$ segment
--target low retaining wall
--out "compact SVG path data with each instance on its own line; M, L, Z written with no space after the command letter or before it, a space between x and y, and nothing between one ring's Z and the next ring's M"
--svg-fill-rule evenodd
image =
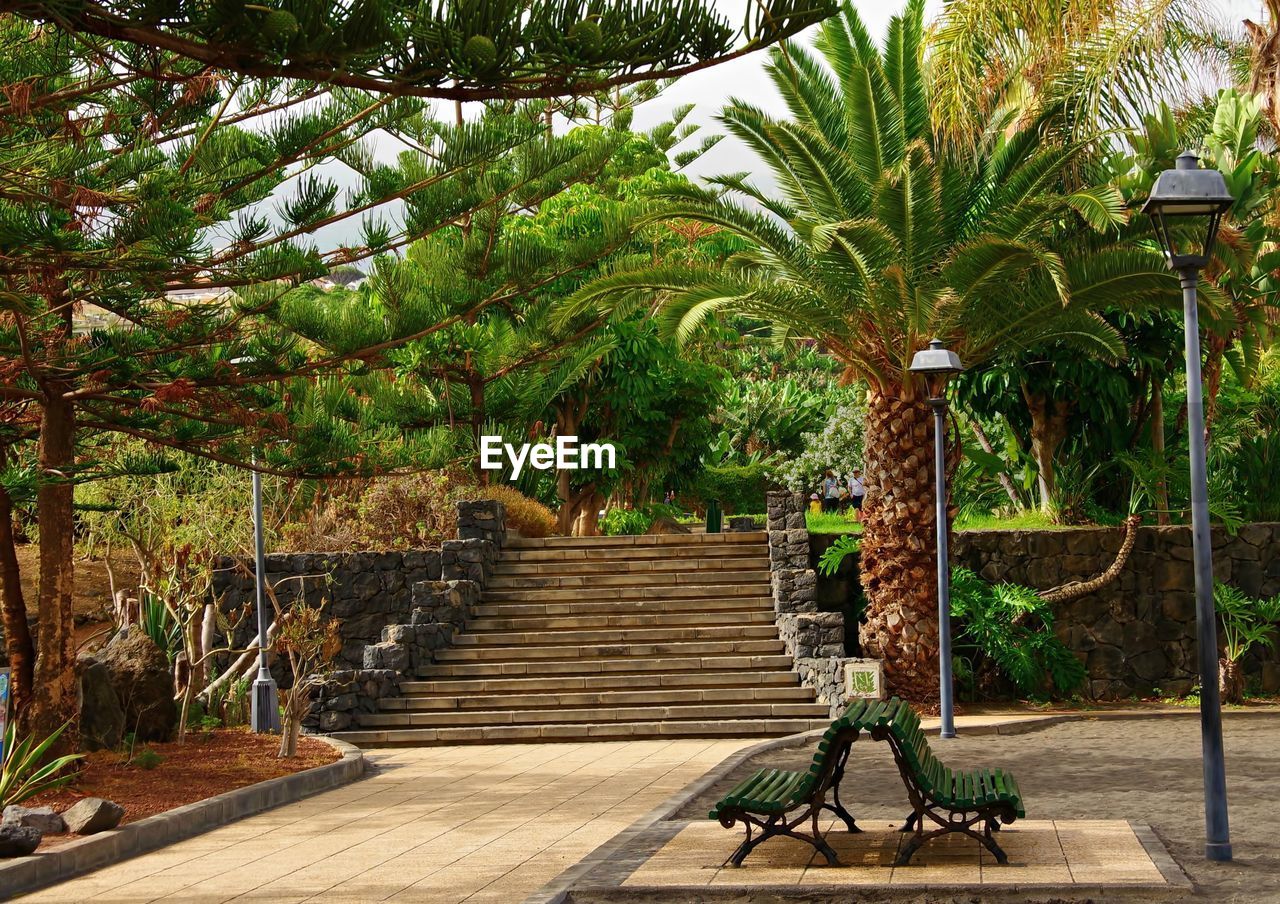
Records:
M1097 699L1122 699L1137 694L1185 695L1198 681L1195 634L1195 593L1190 527L1140 527L1132 556L1118 579L1098 592L1057 606L1055 631L1085 662L1088 672L1087 696ZM1006 581L1043 589L1094 577L1112 564L1122 538L1119 528L1084 528L1041 531L973 531L957 533L953 543L953 558L989 581ZM1234 537L1221 527L1212 530L1215 576L1258 598L1280 594L1280 523L1243 525ZM1280 692L1280 655L1264 648L1246 662L1247 675L1265 692Z
M315 607L327 601L327 612L342 622L343 648L337 658L340 667L363 668L365 646L379 642L384 626L408 620L413 608L413 586L418 582L441 580L441 549L398 552L306 553L271 554L265 557L267 577L282 606L291 605L299 596ZM249 646L257 630L253 614L255 586L253 560L227 559L220 563L212 588L225 613L248 612L249 616L238 623L232 637L232 645L239 649Z
M1155 694L1174 696L1186 694L1198 683L1195 629L1195 595L1190 527L1139 527L1132 556L1118 579L1100 591L1057 606L1054 630L1086 665L1088 677L1084 692L1091 699L1110 700ZM1096 577L1113 563L1122 539L1120 528L1071 528L1058 530L996 530L955 532L951 548L952 562L970 568L987 581L1016 583L1042 590ZM1215 576L1254 597L1270 597L1280 592L1280 523L1245 524L1234 536L1219 526L1212 531ZM814 597L818 610L845 610L847 650L855 654L857 626L850 614L861 604L856 555L847 557L836 576L817 575ZM1246 659L1246 672L1252 685L1267 693L1280 693L1280 652L1262 647ZM835 537L814 534L810 539L812 564Z
M457 502L457 539L444 541L440 549L402 552L308 553L277 554L266 557L266 575L282 607L301 599L311 606L325 605L327 614L339 620L343 645L334 667L314 690L312 710L302 723L309 732L343 731L359 721L360 714L376 712L377 699L400 695L400 679L414 677L419 667L432 663L435 652L447 647L473 614L481 590L506 539L505 508L499 501ZM215 577L213 590L225 613L249 612L232 630L232 646L243 649L251 644L257 628L253 613L255 585L253 560L225 559ZM271 668L282 689L293 682L286 663L278 659Z
M821 611L818 604L819 578L811 562L810 540L805 521L807 501L802 494L777 491L767 494L767 525L773 600L779 635L794 661L794 668L805 685L814 688L818 702L828 704L834 716L843 710L846 701L843 681L844 665L852 659L846 655L846 624L844 611Z

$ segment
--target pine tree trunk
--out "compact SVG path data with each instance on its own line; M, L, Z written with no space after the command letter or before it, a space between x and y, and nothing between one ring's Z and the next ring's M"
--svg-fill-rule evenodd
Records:
M28 728L42 737L77 717L78 697L73 610L73 486L69 478L75 459L75 421L73 404L61 398L55 387L44 407L40 431L39 460L40 483L37 493L40 567L39 574L37 655L28 721ZM75 749L78 744L78 729L73 725L60 737L59 749Z
M937 706L939 682L933 459L933 413L925 401L907 398L901 386L870 392L866 421L865 468L867 492L862 513L861 578L867 600L866 621L860 630L863 654L883 660L889 691L917 703Z
M471 405L471 411L470 418L474 444L477 451L474 468L476 477L480 486L488 486L490 482L490 472L482 467L482 462L478 452L481 447L481 439L483 434L486 415L485 389L482 376L472 375L468 381Z
M2 620L7 654L10 670L10 706L20 727L24 725L25 710L34 682L35 652L28 622L26 602L21 586L13 526L13 512L12 501L6 490L0 485L0 588Z

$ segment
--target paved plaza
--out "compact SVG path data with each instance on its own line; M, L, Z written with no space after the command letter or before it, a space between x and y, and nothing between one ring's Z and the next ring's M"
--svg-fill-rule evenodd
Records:
M1044 889L1071 894L1075 889L1142 888L1158 891L1171 885L1156 862L1163 863L1176 883L1180 875L1149 831L1120 820L1023 820L999 832L998 840L1011 859L1007 865L997 864L989 853L971 839L956 834L935 840L917 852L909 866L894 867L894 859L905 837L899 823L865 822L861 834L849 834L832 819L824 821L824 834L839 856L841 866L832 868L806 843L786 837L772 839L752 853L740 869L725 863L741 839L741 831L726 832L719 824L706 821L687 823L649 859L622 880L623 889L669 889L672 901L690 899L698 888L726 893L762 886L813 888L816 897L829 888L869 889L912 886L981 891L982 887Z
M379 751L369 754L377 773L349 786L270 811L19 899L26 902L113 902L139 904L159 900L194 904L249 900L293 904L306 901L343 902L411 901L420 904L508 904L520 901L750 741L680 740L537 745L467 746Z

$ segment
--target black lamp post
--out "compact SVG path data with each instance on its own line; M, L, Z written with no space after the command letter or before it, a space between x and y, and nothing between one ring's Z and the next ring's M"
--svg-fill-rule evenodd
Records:
M1171 269L1179 273L1183 294L1191 496L1200 691L1203 772L1206 816L1206 857L1211 860L1231 860L1221 719L1216 613L1213 598L1213 576L1208 502L1197 293L1199 271L1208 263L1222 215L1235 203L1220 171L1199 169L1197 155L1186 151L1177 158L1175 169L1161 172L1142 210L1150 215ZM1203 235L1190 247L1179 247L1179 226L1193 226L1205 223Z
M935 432L935 474L938 616L940 683L941 738L955 738L953 694L950 614L950 583L948 554L946 477L945 473L946 387L950 378L964 370L956 353L944 348L941 340L936 338L930 341L929 348L916 352L909 370L924 377L928 395L928 401L934 412Z

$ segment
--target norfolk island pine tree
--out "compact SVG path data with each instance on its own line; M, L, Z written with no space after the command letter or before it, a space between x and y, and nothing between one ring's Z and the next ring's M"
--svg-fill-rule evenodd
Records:
M369 471L376 464L352 423L351 381L385 363L382 354L465 316L457 311L441 322L410 306L376 320L360 310L332 311L289 293L293 286L345 264L398 249L489 204L470 176L474 167L503 154L520 153L526 170L509 188L536 204L538 178L574 162L574 154L533 123L439 124L420 101L343 87L332 70L327 84L220 72L191 58L139 42L86 40L29 18L5 17L5 127L0 152L16 177L0 194L0 274L5 288L4 363L6 506L25 491L34 499L40 526L39 651L19 651L15 684L25 725L46 732L74 716L77 694L71 614L73 486L94 473L79 444L87 437L114 433L244 466L259 448L259 470L284 474ZM634 48L635 66L619 82L660 77L693 51L671 37ZM785 36L824 11L775 9L747 47ZM361 219L359 242L324 253L306 238L317 228ZM466 60L453 76L477 89L459 99L522 96L496 74L466 76ZM360 142L377 128L391 133L409 149L394 166L378 162ZM314 170L335 158L359 176L359 185L340 205L337 186ZM72 314L90 302L115 320L104 329L79 334ZM172 303L165 292L184 289L234 292L234 300ZM16 581L5 579L7 622L25 614ZM538 91L552 95L575 69L564 65ZM378 211L396 200L405 204L401 223L391 225ZM263 205L273 192L286 195L271 213ZM428 94L411 80L399 84L407 93ZM266 442L278 434L290 437L288 446ZM13 459L34 444L34 460ZM10 645L25 641L19 630L8 632ZM590 70L608 73L608 60L601 59Z

